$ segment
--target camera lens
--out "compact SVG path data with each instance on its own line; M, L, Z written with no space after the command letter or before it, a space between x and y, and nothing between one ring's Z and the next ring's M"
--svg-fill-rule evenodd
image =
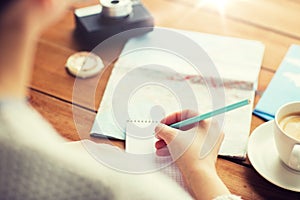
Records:
M120 18L128 16L132 11L132 4L131 0L100 0L100 2L102 6L102 14L104 17L111 18Z

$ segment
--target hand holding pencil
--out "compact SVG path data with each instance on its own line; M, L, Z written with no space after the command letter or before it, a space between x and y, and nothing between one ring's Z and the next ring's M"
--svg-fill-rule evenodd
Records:
M203 120L178 129L162 124L159 125L155 130L158 140L155 145L157 155L162 156L170 155L180 170L185 183L188 189L196 199L212 199L220 194L229 194L229 191L217 175L215 165L220 146L223 140L224 134L220 132L220 136L216 142L217 142L207 156L201 159L199 157L205 139L209 131L219 131L218 124L209 124L209 122ZM188 119L197 115L191 111L186 110L184 111L175 113L165 118L163 123L172 124L177 122L180 120ZM209 194L212 196L205 196L205 194Z
M180 170L188 188L196 199L202 198L205 199L212 199L217 196L231 193L229 191L217 174L215 165L217 160L218 152L224 137L224 133L221 133L217 123L211 122L210 127L208 122L203 120L219 114L230 111L249 104L250 100L247 99L242 101L229 105L201 115L197 115L195 112L187 110L175 113L165 118L163 122L168 125L161 124L157 126L155 130L156 136L159 140L155 144L157 155L162 156L170 155ZM213 134L217 136L216 141L211 141L206 144L206 139L209 134ZM208 145L208 151L204 157L200 157L203 148Z
M170 127L165 126L162 124L156 128L156 133L159 138L159 131L162 127L166 128L170 128L169 133L173 132L174 133L172 134L166 135L164 136L167 138L163 138L163 140L158 141L156 145L158 152L157 150L158 155L164 155L163 151L167 152L167 149L160 148L166 146L166 143L170 143L174 138L178 134L174 134L177 131L170 129L172 128L183 130L183 131L191 129L199 124L205 124L202 121L208 118L236 109L249 104L251 100L247 99L246 99L239 102L211 111L201 115L197 115L195 112L188 110L181 112L174 113L163 120L165 124L169 125ZM186 140L187 136L187 133L185 133L182 140ZM211 145L213 146L215 144L208 144L206 145Z

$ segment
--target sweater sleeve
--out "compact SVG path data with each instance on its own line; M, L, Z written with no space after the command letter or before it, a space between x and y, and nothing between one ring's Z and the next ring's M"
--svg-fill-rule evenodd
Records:
M228 195L222 195L215 198L212 200L241 200L243 199L239 196L233 195L234 194L230 194Z
M42 199L46 200L59 199L68 199L77 200L86 199L90 200L103 199L155 199L159 200L168 199L191 199L190 195L186 192L177 184L159 172L148 173L138 175L118 171L96 160L84 147L84 142L80 141L71 143L67 143L46 120L25 101L21 100L0 101L0 199L24 199L31 200ZM89 144L95 146L98 152L103 153L108 150L113 151L114 147L102 144L98 144L88 141Z

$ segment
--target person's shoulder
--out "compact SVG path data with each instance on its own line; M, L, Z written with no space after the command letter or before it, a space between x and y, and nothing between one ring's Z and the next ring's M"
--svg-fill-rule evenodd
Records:
M1 130L0 135L7 135L11 138L14 138L15 142L19 141L22 143L27 142L31 143L37 141L57 141L55 142L61 141L65 141L49 123L34 109L26 99L2 98L0 101L0 120ZM33 137L36 140L32 140Z

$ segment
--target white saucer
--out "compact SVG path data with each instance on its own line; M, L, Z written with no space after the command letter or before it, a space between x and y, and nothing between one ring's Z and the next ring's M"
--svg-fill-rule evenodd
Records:
M263 177L270 182L278 186L291 191L300 192L300 172L297 172L290 169L279 159L273 136L273 121L269 121L261 125L254 130L251 135L249 139L248 148L248 157L251 163L257 172Z

